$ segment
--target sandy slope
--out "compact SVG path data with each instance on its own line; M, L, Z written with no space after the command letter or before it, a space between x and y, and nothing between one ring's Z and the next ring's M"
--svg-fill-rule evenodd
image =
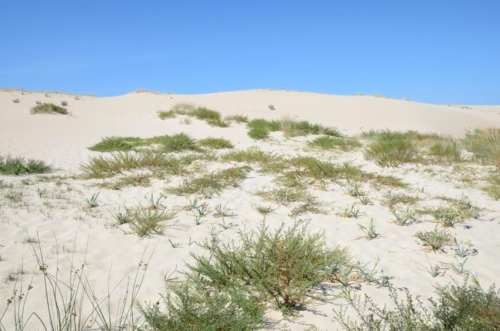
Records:
M254 141L247 136L244 125L234 124L229 128L213 128L195 119L191 125L181 125L178 119L162 121L155 116L158 109L168 110L176 102L190 102L220 111L223 115L240 114L251 117L280 118L285 115L336 127L350 135L368 129L414 130L462 136L468 128L500 127L500 106L442 106L367 96L339 96L285 91L255 90L201 95L163 95L148 93L135 93L111 98L81 97L77 100L69 95L0 91L0 155L10 154L44 160L58 168L57 178L44 179L40 176L0 177L3 181L0 196L0 279L23 266L25 283L33 278L33 288L26 310L44 308L41 277L31 245L22 243L26 237L38 234L51 272L59 265L60 273L67 278L70 264L68 259L74 256L76 265L84 264L90 281L96 283L97 294L104 294L110 283L115 284L131 271L135 270L147 245L156 248L140 293L140 301L157 301L163 289L163 277L191 260L189 252L202 253L198 246L189 244L190 240L201 242L221 220L210 216L203 225L195 225L192 216L185 212L178 214L178 224L164 235L141 239L134 235L127 235L114 225L110 211L116 212L121 205L132 206L145 203L144 196L152 193L159 197L165 186L181 182L179 177L168 181L154 180L150 187L131 187L118 191L100 189L97 180L88 181L66 177L78 173L79 164L98 154L85 149L106 136L150 136L185 132L196 138L211 136L229 138L239 150L254 146L283 155L312 155L337 162L347 161L363 166L365 170L400 177L410 185L409 189L396 189L393 193L420 194L425 206L436 206L443 203L439 196L457 199L464 193L483 210L481 219L468 222L473 228L456 227L449 231L461 240L471 240L480 253L467 261L467 269L476 271L485 287L499 281L500 267L498 263L500 202L493 200L476 188L461 186L452 167L428 167L435 175L422 171L423 167L409 165L394 169L384 169L364 160L360 151L344 153L310 151L304 145L311 137L287 139L275 132L266 143ZM388 209L380 203L388 189L377 189L362 183L374 205L360 206L363 215L358 220L340 217L334 212L327 215L309 215L311 232L324 230L330 245L349 246L356 257L363 263L372 263L379 257L379 268L392 277L396 287L406 287L425 298L433 295L433 284L446 284L462 277L449 270L444 277L432 279L425 269L429 262L413 234L418 231L434 229L435 223L425 222L407 227L399 227L388 222L392 217ZM238 227L221 232L222 238L237 238L236 229L256 227L262 218L252 206L265 202L250 193L272 185L271 178L254 173L238 188L228 190L206 202L213 208L219 203L227 204L239 215L232 220ZM314 304L295 322L281 321L274 329L304 330L313 324L321 329L335 330L337 326L332 321L333 304ZM331 184L326 191L313 191L316 195L336 210L357 201L338 184ZM68 100L70 115L29 115L29 109L38 101L58 103ZM357 224L368 222L372 217L382 237L372 241L356 239L361 235ZM288 208L282 206L266 219L272 229L284 222L291 225ZM0 315L13 288L14 282L0 282ZM363 284L361 293L367 292L380 302L384 302L388 291ZM187 198L169 195L163 204L170 207L187 205ZM429 254L432 263L455 261L449 249L447 254ZM99 207L91 210L85 208L85 200L100 190ZM280 315L270 311L269 317L279 322ZM180 247L174 249L167 239L180 243ZM21 103L12 103L14 98L19 98ZM276 110L269 110L268 105L274 105ZM15 201L7 196L21 197ZM116 293L123 293L123 285ZM417 187L426 189L417 193Z

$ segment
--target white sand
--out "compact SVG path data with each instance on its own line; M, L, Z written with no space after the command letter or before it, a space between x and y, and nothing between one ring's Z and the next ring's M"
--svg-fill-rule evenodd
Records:
M97 186L101 181L66 178L79 173L79 165L100 154L86 148L107 136L133 136L146 137L184 132L197 139L210 136L230 139L238 150L253 146L284 155L313 155L336 162L348 161L362 166L367 171L400 177L415 191L415 187L425 187L421 194L427 207L446 203L435 197L442 196L458 199L465 194L484 211L480 219L466 222L473 228L454 227L449 232L461 240L471 240L480 253L467 259L466 269L475 271L484 287L499 281L500 267L498 263L500 225L497 219L500 214L500 202L493 200L482 191L459 183L460 174L450 166L427 166L406 165L395 169L382 168L364 159L360 151L345 153L312 151L305 148L312 136L285 139L281 133L273 133L265 143L249 139L244 124L233 124L228 128L214 128L194 118L191 125L180 125L179 118L163 121L157 119L156 110L168 110L177 102L188 102L220 111L223 115L238 114L275 120L285 116L336 127L348 135L371 129L413 130L463 136L467 129L493 127L500 127L500 106L442 106L369 96L339 96L287 91L255 90L200 95L177 95L138 93L109 98L82 96L77 100L70 95L12 91L0 91L0 155L12 155L43 160L57 168L52 175L65 177L41 182L38 175L14 177L0 176L4 186L0 191L0 257L0 315L5 308L6 300L13 291L14 282L4 282L8 274L23 267L25 286L32 279L33 288L25 308L27 312L45 310L42 277L38 269L32 246L23 242L26 237L38 235L47 260L49 271L54 273L58 262L61 276L67 280L70 263L68 259L74 256L76 266L84 263L90 282L95 283L97 295L105 296L109 283L113 286L130 272L134 272L147 246L156 248L139 295L139 302L156 302L164 290L163 275L182 269L185 263L191 261L190 253L203 253L196 244L188 246L189 240L201 242L208 236L213 225L220 224L222 220L209 216L202 225L195 225L194 218L184 211L179 213L177 226L164 234L142 239L110 225L114 222L110 211L116 212L120 206L133 206L146 203L145 194L160 195L167 183L154 179L150 187L130 187L117 191L102 189ZM379 266L398 288L407 287L413 293L426 298L433 295L433 284L449 284L452 279L462 280L461 276L448 269L444 277L433 278L424 270L428 265L425 254L414 235L417 231L434 229L435 224L428 221L403 228L388 222L393 218L388 209L379 203L387 189L377 190L365 183L363 187L374 205L359 205L362 215L359 219L343 218L332 212L327 215L309 215L311 232L324 230L330 245L349 246L354 256L364 264L380 259ZM237 238L236 229L257 227L262 217L252 206L258 204L270 204L249 193L272 185L269 177L253 173L239 188L227 190L207 202L213 209L218 203L227 204L238 215L230 220L239 226L221 232L221 238ZM336 330L338 326L332 320L334 304L311 304L301 318L293 322L281 321L274 329L304 330L313 324L322 330ZM331 184L326 191L313 191L319 198L337 209L356 202L340 185ZM37 101L59 103L67 99L70 115L30 115L29 110ZM283 223L292 224L288 208L282 206L266 218L272 229ZM381 237L372 241L355 239L363 234L357 226L373 219ZM385 303L387 290L363 284L360 293L369 293L377 302ZM455 261L449 246L448 253L428 253L432 263ZM170 207L187 205L188 198L168 195L163 204ZM85 200L100 190L99 208L85 209ZM474 171L486 172L489 167L473 166ZM270 311L268 317L280 320L280 314ZM169 239L180 244L176 249L171 246ZM116 292L117 296L125 290L122 285ZM6 328L12 328L7 315ZM397 189L392 193L405 192L404 188ZM180 178L173 178L170 184L178 182ZM17 202L8 197L20 196ZM12 103L17 97L21 103ZM277 110L268 110L271 104Z

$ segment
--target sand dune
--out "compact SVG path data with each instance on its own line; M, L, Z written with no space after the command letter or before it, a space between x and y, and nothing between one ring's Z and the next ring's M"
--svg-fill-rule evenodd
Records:
M275 229L282 223L293 224L289 215L291 207L265 201L251 193L273 186L273 177L255 171L236 188L230 188L205 201L213 210L218 203L226 204L239 215L231 219L236 227L222 230L220 218L208 216L203 224L196 225L190 213L181 210L177 216L177 226L167 230L165 234L141 238L133 234L125 234L127 227L118 226L112 215L125 206L147 205L144 196L165 194L164 205L169 208L187 205L189 196L167 195L163 189L181 183L182 177L152 178L150 185L126 187L119 190L106 189L99 185L112 179L82 179L71 176L80 174L80 165L99 153L86 149L106 136L136 136L144 138L184 132L197 139L209 136L227 138L240 150L255 146L282 156L307 155L334 162L347 162L379 175L393 175L409 184L407 188L377 187L367 180L360 184L373 203L363 206L357 198L346 194L345 183L330 182L323 190L307 189L328 205L329 214L306 213L303 217L309 219L311 232L324 230L328 244L349 247L360 263L373 263L379 258L379 266L398 288L406 287L425 298L432 296L434 284L445 284L464 277L448 270L443 277L432 278L425 270L428 260L420 242L414 235L417 231L430 231L437 225L430 215L422 216L420 223L404 228L389 222L395 218L383 202L387 194L402 194L419 198L418 206L432 208L460 200L465 194L481 211L478 219L467 219L468 229L461 224L447 230L461 241L470 240L479 253L467 260L467 270L474 270L485 287L499 281L500 267L498 263L500 202L487 195L477 184L493 168L476 164L458 165L405 165L395 168L384 168L364 159L361 151L321 151L309 149L306 142L313 140L310 136L287 139L282 133L274 133L264 142L250 139L244 124L233 123L227 128L212 127L197 119L190 125L181 124L178 118L162 121L157 116L157 110L169 110L175 103L186 102L216 110L223 115L239 114L254 118L279 119L285 116L333 127L348 135L371 129L412 130L462 137L469 129L500 127L500 106L453 106L428 104L370 96L340 96L277 90L252 90L198 95L160 94L145 92L106 98L49 93L0 91L0 156L12 155L43 160L57 168L52 175L0 176L0 275L1 280L22 267L24 285L33 279L33 290L26 308L28 312L44 309L43 279L27 237L38 235L51 273L58 267L65 278L70 268L69 258L75 257L75 265L85 264L90 282L96 283L96 293L105 295L109 283L115 284L136 268L148 244L148 253L156 246L139 298L141 302L156 302L164 290L164 276L182 268L186 262L193 262L190 253L202 254L201 248L189 242L202 242L214 228L221 229L220 236L224 239L237 239L237 229L255 229L263 217L253 208L258 204L268 204L278 209L266 218L270 228ZM272 329L304 330L313 325L322 330L335 330L339 327L332 320L333 303L312 304L297 321L284 321L278 312L270 310L266 316L277 323ZM59 104L67 100L69 115L31 115L29 111L37 101ZM358 240L362 233L357 225L373 220L381 237L375 240ZM364 284L359 293L369 293L381 304L387 301L387 290ZM428 253L431 263L452 263L455 259L450 245L444 253ZM14 281L1 281L0 286L0 315L14 286ZM361 210L359 219L339 216L339 209L352 204ZM86 208L86 199L100 191L97 208ZM212 170L223 169L225 165L216 163L206 168ZM126 287L122 284L117 290L117 294ZM13 327L8 318L6 328ZM117 299L111 306L116 309Z

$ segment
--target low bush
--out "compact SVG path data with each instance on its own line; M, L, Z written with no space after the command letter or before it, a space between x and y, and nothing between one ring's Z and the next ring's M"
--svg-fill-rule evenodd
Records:
M31 111L30 109L31 114L55 114L53 113L60 114L68 114L68 112L66 108L56 105L52 103L42 103L44 104L37 105L31 108Z
M43 161L39 160L30 159L26 160L22 157L15 157L8 155L5 157L0 156L0 174L7 175L19 175L28 173L29 174L50 172L53 169Z
M496 290L494 284L485 292L479 285L478 280L473 278L474 284L468 284L468 277L466 277L462 285L452 284L444 286L436 286L436 299L429 299L432 308L430 313L424 306L418 295L415 299L406 288L406 300L399 300L396 289L389 289L391 298L395 306L391 311L385 306L381 308L375 304L369 296L365 295L363 304L360 295L353 294L349 289L344 292L344 296L348 304L358 314L358 321L351 320L347 314L347 309L342 309L334 312L334 319L339 322L343 329L349 331L373 330L386 331L398 330L413 331L449 331L453 330L468 331L486 330L491 331L500 330L500 291Z

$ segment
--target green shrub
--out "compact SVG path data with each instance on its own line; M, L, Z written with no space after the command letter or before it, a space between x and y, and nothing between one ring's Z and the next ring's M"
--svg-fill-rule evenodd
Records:
M253 128L248 131L248 135L253 139L260 140L260 139L264 139L269 137L269 131L265 128L255 127L257 128Z
M461 151L460 144L456 141L452 140L450 141L437 141L433 142L429 149L429 154L435 161L443 163L462 162Z
M208 137L198 141L198 144L203 147L206 147L215 149L234 148L234 146L229 140L222 138L218 138Z
M157 113L158 117L162 120L173 118L177 117L175 111L171 110L169 111L158 111Z
M145 308L140 308L148 327L138 329L144 331L170 331L186 330L213 331L217 330L226 331L250 331L262 328L262 318L266 307L257 304L246 297L242 291L223 288L216 290L208 289L199 283L192 282L170 285L167 294L162 298L167 310L163 313L157 305L150 305Z
M68 114L68 112L66 108L56 105L52 103L42 103L44 104L34 106L30 109L31 114L50 114L54 113L63 114Z
M0 174L7 175L19 175L27 173L29 174L50 172L52 169L51 167L45 164L45 162L39 160L29 159L27 161L21 157L14 157L8 154L5 158L0 155Z
M192 255L196 262L196 265L188 265L192 275L198 279L207 287L217 289L233 289L246 292L246 296L260 303L270 302L276 308L281 310L285 314L294 314L296 308L304 307L311 299L323 299L320 295L313 294L312 287L330 278L332 269L328 268L329 264L335 266L351 262L348 250L336 248L332 249L326 248L326 241L323 233L311 234L307 231L308 222L298 220L292 227L285 229L283 225L273 233L269 233L267 228L263 222L257 232L242 234L240 246L221 244L215 236L200 246L208 251L208 256Z
M491 331L500 330L500 291L496 291L494 285L487 291L482 290L477 280L473 279L475 284L469 286L467 276L462 285L453 284L445 286L436 286L436 299L428 299L432 307L431 312L423 306L423 303L418 296L414 299L407 289L405 290L406 300L399 301L396 289L389 289L391 298L395 306L391 311L385 306L381 308L375 304L371 298L366 295L363 305L359 295L354 294L350 291L345 291L344 295L350 307L354 309L359 318L357 322L352 320L347 315L347 310L334 311L334 319L339 322L343 329L349 331L373 330L384 331L400 330L411 331L446 331L450 330L471 331L486 330Z

